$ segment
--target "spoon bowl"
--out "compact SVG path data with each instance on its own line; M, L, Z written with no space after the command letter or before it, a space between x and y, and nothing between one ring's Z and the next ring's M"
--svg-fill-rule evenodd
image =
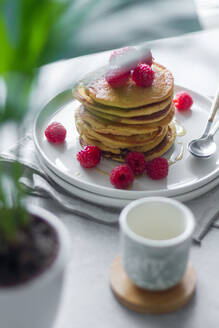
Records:
M188 149L192 155L193 155L200 158L208 158L214 154L217 148L212 135L208 135L210 136L193 140L188 144Z
M212 128L212 124L215 117L217 111L219 107L219 88L218 88L215 95L210 111L208 120L203 134L199 139L195 139L190 142L187 147L191 154L197 157L202 158L208 158L214 154L216 150L217 147L215 142L213 138L219 127L219 122L218 120Z

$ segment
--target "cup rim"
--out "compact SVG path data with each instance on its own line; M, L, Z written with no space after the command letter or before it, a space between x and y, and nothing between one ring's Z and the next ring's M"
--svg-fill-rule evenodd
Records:
M187 240L192 234L194 230L195 226L195 221L194 216L190 209L186 206L177 200L164 197L145 197L147 198L142 198L134 201L128 204L122 211L120 215L119 220L120 227L124 232L127 235L133 240L143 245L155 247L168 247L180 244ZM173 205L179 209L179 210L185 214L186 220L186 227L184 231L179 235L175 237L169 239L161 240L156 240L143 237L137 234L132 230L130 228L127 222L127 217L130 211L137 206L141 204L146 203L154 202L158 202Z

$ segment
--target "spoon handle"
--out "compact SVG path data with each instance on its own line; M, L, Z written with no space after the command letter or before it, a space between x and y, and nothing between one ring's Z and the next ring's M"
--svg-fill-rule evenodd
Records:
M209 133L211 126L217 111L219 107L219 88L218 88L215 94L212 105L211 107L209 116L205 130L202 136L202 138L205 137L207 137Z
M208 120L212 122L213 122L215 115L219 107L219 87L217 90L214 98L213 101L210 112L209 117L209 119Z
M217 131L219 128L219 119L214 125L210 131L209 135L215 136L214 135Z

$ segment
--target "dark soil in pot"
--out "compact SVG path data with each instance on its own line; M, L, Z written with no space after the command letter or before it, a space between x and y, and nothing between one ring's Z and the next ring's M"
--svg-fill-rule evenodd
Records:
M56 258L59 246L58 243L58 237L56 232L52 226L47 222L40 218L35 216L31 216L30 223L27 227L20 230L16 239L16 242L12 243L0 243L0 287L5 287L18 285L27 281L37 276L50 267Z

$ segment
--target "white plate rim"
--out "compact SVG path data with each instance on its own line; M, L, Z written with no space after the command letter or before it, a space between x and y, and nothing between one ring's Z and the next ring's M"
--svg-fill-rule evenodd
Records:
M78 197L82 199L81 194L83 195L83 199L92 203L98 204L100 205L104 205L108 207L112 207L112 205L117 208L121 208L126 205L126 201L129 201L124 199L124 203L122 198L115 198L107 196L105 196L90 192L73 185L69 183L60 177L54 172L38 157L38 159L42 168L45 172L54 182L73 195Z
M124 199L104 196L87 191L72 185L64 180L58 176L39 159L41 165L43 169L53 181L59 185L71 194L80 198L86 201L103 206L110 207L114 207L120 209L124 208L128 204L133 200L128 199ZM186 202L194 199L202 195L216 187L219 183L219 177L216 178L201 187L186 193L180 194L169 198L174 198L182 202Z

